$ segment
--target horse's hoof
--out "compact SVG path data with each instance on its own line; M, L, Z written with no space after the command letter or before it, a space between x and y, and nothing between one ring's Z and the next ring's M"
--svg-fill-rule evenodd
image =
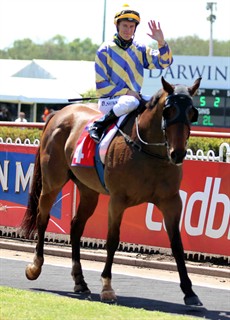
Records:
M79 294L91 294L91 292L89 288L88 288L86 284L82 285L83 284L76 284L74 287L74 293Z
M28 280L36 280L39 276L41 272L42 268L41 267L39 268L37 267L33 264L29 264L26 268L25 273Z
M203 305L199 298L197 298L199 297L195 295L193 296L186 297L185 295L184 299L185 305L192 306L197 306L195 307L203 306Z
M105 290L103 291L102 291L100 295L101 301L101 302L108 303L116 304L117 302L117 298L115 294L114 290Z

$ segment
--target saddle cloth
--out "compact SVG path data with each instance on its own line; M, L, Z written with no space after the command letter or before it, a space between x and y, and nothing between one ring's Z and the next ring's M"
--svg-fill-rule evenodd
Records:
M74 154L71 165L73 166L77 166L92 167L97 166L98 160L103 164L105 163L105 157L109 146L119 127L123 120L125 119L126 115L124 115L118 118L117 124L110 127L105 135L99 144L96 144L90 136L88 132L89 127L92 125L92 121L86 125L82 133L77 142ZM98 158L96 162L94 158L98 155L99 160Z

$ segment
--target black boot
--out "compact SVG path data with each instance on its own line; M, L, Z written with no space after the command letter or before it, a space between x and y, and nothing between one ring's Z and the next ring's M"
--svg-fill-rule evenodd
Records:
M108 114L106 114L101 118L93 123L91 127L90 127L88 131L90 135L91 138L97 143L99 143L101 139L102 135L109 125L113 123L118 118L114 113L112 109Z

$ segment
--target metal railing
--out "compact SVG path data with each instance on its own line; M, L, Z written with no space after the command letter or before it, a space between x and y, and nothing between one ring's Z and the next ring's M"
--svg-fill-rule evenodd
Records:
M190 149L187 150L187 154L185 159L190 160L210 161L219 162L225 162L230 163L230 145L227 143L225 142L221 144L219 148L219 154L220 155L216 156L214 151L212 150L207 151L207 155L203 150L199 149L197 150L195 154L194 154L192 150ZM226 154L224 151L226 148Z
M218 131L209 131L203 130L205 131L199 130L194 130L191 130L190 135L196 137L204 137L223 138L230 138L230 129L229 132L223 131L224 132ZM8 121L1 121L0 124L0 126L17 127L23 127L30 128L32 127L36 128L43 129L43 128L45 124L44 122L33 122L19 123Z
M230 163L230 146L226 141L220 145L219 150L219 155L215 155L215 152L212 150L207 151L206 153L200 149L195 153L190 149L187 150L186 160L191 160L212 161L221 162L225 162ZM201 131L191 130L191 136L198 137L203 137L224 138L230 138L230 132L215 132ZM0 126L16 127L31 128L36 128L43 129L45 123L32 122L22 123L18 123L6 121L1 121ZM38 146L40 143L39 139L35 139L32 143L28 138L23 143L19 137L14 141L9 137L4 141L2 137L0 137L0 143L3 144L3 143L10 144L23 145Z

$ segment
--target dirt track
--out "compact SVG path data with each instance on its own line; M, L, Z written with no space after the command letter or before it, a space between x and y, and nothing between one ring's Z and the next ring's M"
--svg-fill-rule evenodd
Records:
M142 276L146 274L159 277L163 276L172 277L177 281L179 280L176 265L173 257L169 255L157 254L151 255L121 252L118 251L115 256L113 268L114 271L119 270L123 273L126 269L130 272L136 272ZM218 286L222 285L229 289L230 287L230 266L216 265L210 262L198 262L186 261L189 274L198 281L201 282L208 279L213 282ZM24 243L21 241L8 240L0 238L1 256L6 255L20 258L27 261L32 261L35 246L35 242ZM45 244L45 263L52 263L63 264L71 266L71 247L64 245L55 245ZM95 270L102 271L104 264L106 254L104 250L82 249L81 254L83 268L89 269L92 268Z

